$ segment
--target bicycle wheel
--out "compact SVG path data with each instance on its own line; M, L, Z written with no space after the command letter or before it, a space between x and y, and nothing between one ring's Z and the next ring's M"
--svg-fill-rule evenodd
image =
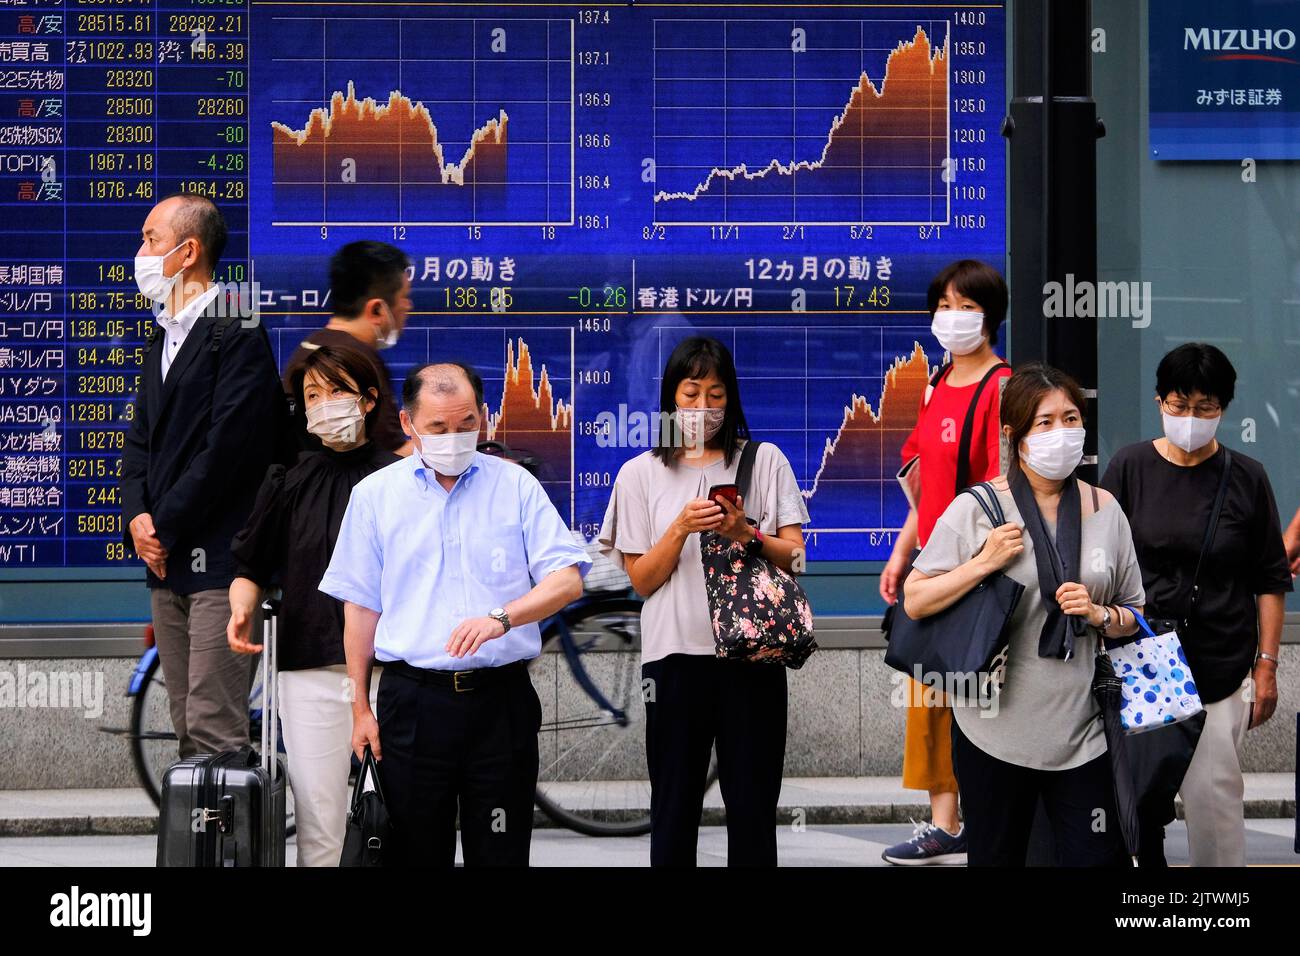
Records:
M178 740L171 720L167 691L159 657L155 656L148 666L141 688L133 700L130 724L130 734L132 759L141 785L156 806L160 805L162 778L167 768L178 759ZM250 740L260 741L261 687L259 682L253 689L250 698ZM286 837L296 833L292 789L286 784ZM282 744L280 752L284 755Z
M640 601L628 598L608 598L591 601L565 614L569 640L566 647L563 628L553 626L543 637L543 652L531 665L543 702L543 720L539 735L539 779L535 796L537 806L554 821L577 832L593 836L629 836L647 833L650 829L649 804L650 788L644 750L644 711L640 671ZM717 770L711 765L707 785L712 786Z
M140 784L157 807L160 803L162 777L167 768L178 759L177 737L171 720L167 693L159 658L155 655L148 668L141 688L133 700L130 722L130 736L132 758Z

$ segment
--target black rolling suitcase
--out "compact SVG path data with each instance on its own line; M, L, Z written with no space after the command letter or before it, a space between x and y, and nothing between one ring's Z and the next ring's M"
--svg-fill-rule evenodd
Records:
M187 757L169 767L163 778L158 836L157 867L276 867L284 865L286 838L286 774L278 755L276 632L278 602L264 602L264 645L262 657L263 707L260 755L252 749Z

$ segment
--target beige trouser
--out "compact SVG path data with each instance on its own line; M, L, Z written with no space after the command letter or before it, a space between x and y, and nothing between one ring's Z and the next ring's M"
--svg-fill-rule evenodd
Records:
M280 672L279 677L279 711L295 814L298 866L338 867L341 855L350 793L348 783L351 759L352 711L345 664ZM370 694L371 707L374 711L381 670L377 666L371 673Z
M212 589L181 596L164 587L151 589L152 620L155 640L167 689L173 725L178 738L180 757L236 750L249 745L249 697L256 659L230 651L225 631L231 615L228 588ZM254 635L261 634L260 609L254 623Z
M1206 721L1180 791L1183 803L1188 837L1190 862L1191 866L1242 866L1246 865L1244 811L1244 783L1239 757L1248 727L1252 706L1244 687L1223 700L1205 706Z

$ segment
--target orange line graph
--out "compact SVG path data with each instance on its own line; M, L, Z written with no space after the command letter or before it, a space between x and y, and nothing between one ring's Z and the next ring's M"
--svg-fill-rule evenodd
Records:
M568 481L572 448L573 403L554 397L552 384L546 365L542 364L539 374L535 373L530 348L523 338L507 341L505 375L500 404L494 412L485 403L482 439L502 441L513 449L520 449L540 456L550 467L558 478Z
M762 169L751 171L745 162L726 169L716 167L691 191L659 191L654 196L654 202L681 200L693 202L708 194L717 180L738 181L757 181L774 175L788 177L800 172L813 172L825 168L838 148L858 161L838 165L865 166L861 147L845 141L891 135L887 133L867 133L868 126L887 125L880 119L889 109L904 117L909 111L925 114L936 100L946 111L948 96L947 78L948 42L946 35L942 47L934 50L923 28L918 27L913 39L900 41L888 56L879 90L864 70L840 114L833 120L820 155L817 159L784 163L774 158ZM904 119L889 119L897 129L892 135L928 135L928 123L909 123ZM932 85L940 85L942 95L930 96ZM900 82L911 86L919 84L924 89L898 88ZM946 129L940 137L946 140Z
M853 394L845 407L841 423L834 437L826 439L821 462L809 489L803 491L805 498L812 499L822 480L859 480L870 471L870 462L883 462L886 474L893 474L905 440L915 426L920 401L931 373L926 355L920 343L916 343L910 356L896 358L885 374L877 414L865 397Z
M328 107L314 107L301 130L273 120L273 152L279 178L289 178L289 172L302 164L319 174L322 168L322 149L343 157L345 147L371 161L364 168L387 167L414 169L412 164L429 163L435 172L431 182L459 186L503 181L507 139L508 117L504 109L473 132L467 149L458 162L448 162L435 122L426 107L393 89L384 105L369 97L358 99L353 81L348 82L346 92L334 91ZM474 174L478 165L484 165L499 178ZM419 175L406 177L413 181L422 181Z

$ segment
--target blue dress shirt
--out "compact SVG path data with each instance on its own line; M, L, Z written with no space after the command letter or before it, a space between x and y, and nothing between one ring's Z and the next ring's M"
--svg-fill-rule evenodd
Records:
M381 613L374 642L378 662L402 660L421 669L460 670L500 666L539 655L541 642L538 623L520 625L481 646L475 654L453 659L444 648L454 628L467 618L478 617L523 595L550 572L576 565L584 577L592 562L562 519L537 479L517 463L479 453L448 493L416 453L366 476L352 491L328 569L319 586L320 591Z

